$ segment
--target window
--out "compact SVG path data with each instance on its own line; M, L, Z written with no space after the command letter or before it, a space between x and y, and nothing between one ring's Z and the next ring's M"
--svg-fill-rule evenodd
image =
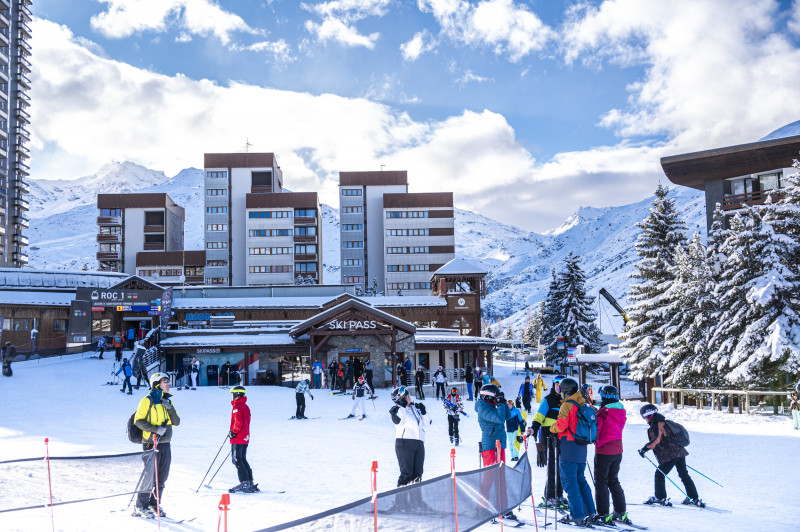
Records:
M317 228L314 226L310 226L306 227L295 227L295 235L306 236L316 236L317 232Z
M165 239L163 234L144 234L144 242L152 244L164 244Z
M248 248L248 255L274 255L291 254L291 247L257 247L255 248Z
M31 325L31 320L26 318L13 318L11 321L11 329L9 330L16 331L30 331Z
M162 277L178 277L181 275L181 271L178 267L178 269L142 269L138 270L138 275L145 277L152 277L157 274Z
M206 229L206 231L226 231L229 229L228 228L227 224L207 224Z
M363 259L343 259L343 261L342 265L345 266L359 266L363 265Z
M227 206L223 206L219 207L207 207L206 209L206 213L209 214L225 214L229 211L228 210Z
M145 217L145 225L148 226L154 225L157 226L163 226L164 224L165 213L162 211L150 211L144 213Z
M206 245L207 249L227 249L228 243L226 242L206 242Z
M425 254L430 252L428 247L417 246L419 247L386 247L386 254Z
M53 332L67 332L68 328L68 319L53 319Z
M113 243L99 243L99 252L104 253L118 253L120 250L120 245Z
M363 248L363 241L344 241L343 243L343 247L347 249L359 248Z
M362 196L362 189L342 189L342 196Z
M206 173L206 177L209 178L220 178L227 179L227 171L207 171Z
M760 190L764 191L776 189L780 188L781 184L782 172L765 174L759 176Z
M121 216L121 209L100 209L100 216L103 217L117 217Z
M207 283L211 285L222 285L227 284L228 280L226 277L209 277L211 278L207 278Z
M206 195L209 196L227 196L227 189L207 189L206 191Z
M274 265L270 266L249 266L249 273L291 273L292 269L291 265Z
M316 245L295 245L294 250L294 254L316 254Z
M753 191L753 186L754 180L750 178L743 179L739 179L731 181L731 194L736 195L751 194Z
M429 230L427 229L386 229L386 236L429 236Z
M343 224L342 226L342 230L345 231L363 231L363 225L361 224Z
M227 265L227 261L225 260L207 260L206 265L206 267L226 267Z
M295 263L295 272L317 272L317 263Z
M251 171L251 180L252 186L263 186L272 187L272 172L268 171Z
M362 213L363 211L363 207L361 206L354 206L350 207L342 207L342 214L351 214Z
M184 268L184 272L187 277L192 276L204 276L204 266L187 266ZM224 262L223 260L219 262Z
M121 234L121 226L101 226L100 229L100 234L107 235L117 235Z
M428 218L428 211L386 211L386 218Z
M249 219L268 218L292 218L292 211L250 211L249 214Z
M316 218L316 210L314 209L295 209L294 212L295 217L303 217Z
M292 229L260 229L258 230L249 230L247 234L251 237L286 236L292 236Z
M363 283L364 281L364 276L343 276L343 284Z
M429 271L429 264L407 264L405 265L387 265L387 272L399 272L422 271Z
M425 282L409 282L407 283L387 283L387 290L425 290L430 288L430 284Z

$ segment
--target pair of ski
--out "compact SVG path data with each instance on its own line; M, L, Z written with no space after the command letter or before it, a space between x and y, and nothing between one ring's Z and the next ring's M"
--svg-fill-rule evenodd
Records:
M319 419L320 417L321 416L315 417L307 417L299 418L295 416L291 416L293 417L287 419L292 420L304 420L309 419L307 420L314 419Z
M614 520L613 524L605 523L596 523L594 522L586 526L579 526L559 519L558 521L559 525L569 526L575 528L599 528L615 530L622 532L632 532L635 530L648 530L648 527L643 526L616 520ZM570 515L569 511L559 508L558 509L548 508L548 510L555 510L562 518L568 518ZM537 507L537 511L543 516L543 509ZM544 527L546 527L553 523L545 523Z
M690 504L682 504L674 505L670 502L667 502L667 504L657 504L635 503L628 503L629 505L633 505L653 507L676 508L684 508L703 511L708 511L716 513L732 513L730 510L708 506L700 507Z
M503 518L503 527L514 528L519 528L530 524L516 519ZM494 518L489 522L492 524L500 524L499 518Z
M338 420L357 419L360 421L366 419L366 417L365 415L361 417L352 416L348 416L343 418L338 418Z

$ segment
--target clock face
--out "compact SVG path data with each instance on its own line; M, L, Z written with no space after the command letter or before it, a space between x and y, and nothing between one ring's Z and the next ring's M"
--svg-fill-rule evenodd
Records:
M465 305L466 302L464 298L459 298L458 300L458 304L461 306Z

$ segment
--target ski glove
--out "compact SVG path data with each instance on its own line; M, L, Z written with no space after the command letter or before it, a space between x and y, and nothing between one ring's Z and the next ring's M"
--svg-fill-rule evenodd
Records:
M537 466L542 468L547 466L547 462L546 451L538 451L537 454Z
M424 404L422 403L416 403L416 407L420 412L421 414L426 415L426 408Z
M155 431L158 436L162 436L165 434L166 430L166 426L159 426Z
M651 450L646 446L642 448L638 451L638 452L641 457L644 457L647 452L647 451Z
M392 420L394 424L398 424L402 421L401 420L398 415L397 417L397 411L398 413L400 407L396 405L395 406L391 408L389 412L390 412Z
M231 439L233 439L238 435L232 431L229 431L228 436Z

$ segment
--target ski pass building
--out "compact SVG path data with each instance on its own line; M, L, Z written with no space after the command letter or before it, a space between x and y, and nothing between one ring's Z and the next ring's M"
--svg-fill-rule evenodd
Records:
M495 340L480 337L481 300L485 294L484 271L461 259L453 259L431 275L432 292L424 296L380 296L357 297L353 285L294 285L263 287L187 287L174 291L171 326L162 336L160 344L167 371L173 371L180 380L193 356L201 361L200 385L226 385L231 383L293 385L310 375L311 365L319 360L327 371L332 361L364 368L369 361L373 368L373 382L376 387L398 384L398 365L410 363L411 367L433 370L442 365L452 378L460 379L467 365L491 370L491 351Z

